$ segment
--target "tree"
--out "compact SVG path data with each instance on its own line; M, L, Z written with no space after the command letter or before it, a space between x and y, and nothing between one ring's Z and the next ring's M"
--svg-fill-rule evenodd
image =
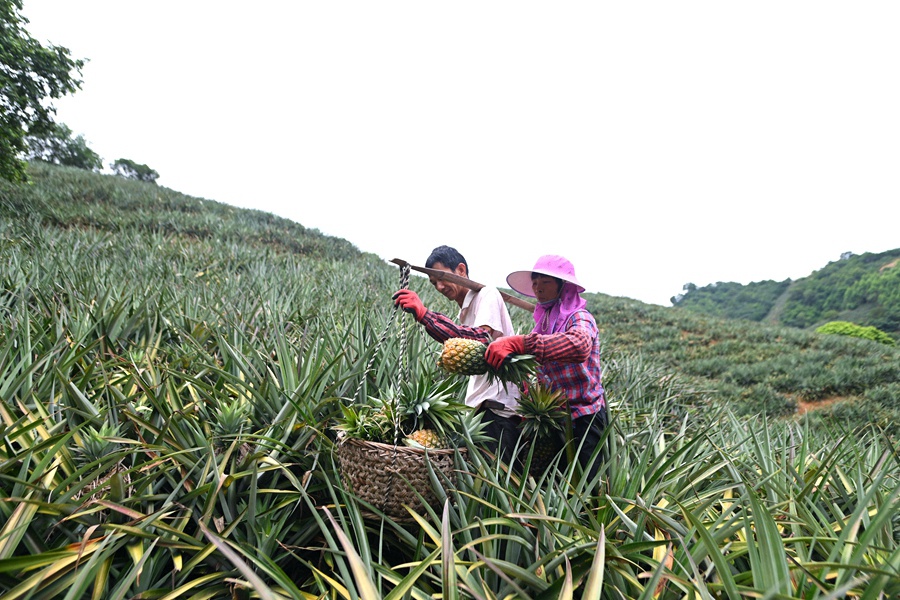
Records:
M15 182L27 181L23 156L27 150L26 135L45 135L52 126L56 108L47 99L57 99L81 88L80 74L85 60L73 60L68 49L57 46L44 46L30 36L25 29L28 20L21 15L22 0L0 0L0 178Z
M159 175L156 171L144 164L140 164L128 159L120 158L110 164L110 168L118 175L126 178L155 183Z
M102 160L100 156L88 147L82 134L72 139L72 131L67 125L54 123L48 132L41 136L31 135L26 138L29 148L27 158L55 164L74 167L92 171L99 171L102 167Z

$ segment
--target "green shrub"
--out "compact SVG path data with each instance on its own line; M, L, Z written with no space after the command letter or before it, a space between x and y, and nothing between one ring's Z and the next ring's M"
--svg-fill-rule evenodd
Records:
M832 321L821 326L816 329L816 333L842 335L867 339L889 345L895 345L895 340L884 332L872 326L862 326L846 321Z

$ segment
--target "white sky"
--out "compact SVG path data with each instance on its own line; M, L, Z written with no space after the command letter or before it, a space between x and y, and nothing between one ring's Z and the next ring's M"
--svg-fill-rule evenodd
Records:
M186 194L271 212L349 241L364 251L421 264L435 245L452 244L466 256L473 280L504 287L507 272L531 268L539 254L565 254L588 290L667 306L685 283L798 279L838 259L842 252L883 252L900 246L900 2L771 1L479 2L382 1L24 0L29 32L42 42L68 47L76 58L88 58L82 91L57 102L58 117L109 163L123 156L159 171L159 184Z

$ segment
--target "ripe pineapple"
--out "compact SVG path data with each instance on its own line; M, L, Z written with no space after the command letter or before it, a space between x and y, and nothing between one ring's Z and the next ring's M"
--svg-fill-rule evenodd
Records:
M523 440L533 447L530 471L534 474L539 474L546 470L561 447L560 435L563 430L563 424L567 421L569 414L562 394L532 381L519 400L518 413L523 419L521 425Z
M415 447L420 446L427 448L433 448L438 449L450 446L445 438L432 429L418 429L407 436L404 441L407 445Z
M533 374L536 364L534 357L530 355L513 355L503 362L500 368L495 370L483 359L488 344L475 340L460 338L450 338L444 342L441 355L438 364L448 372L467 376L471 375L486 374L492 379L498 380L504 383L509 382L519 383Z
M450 372L462 375L474 375L487 373L489 366L485 361L484 356L487 345L480 341L462 338L450 338L444 342L439 363L441 367Z

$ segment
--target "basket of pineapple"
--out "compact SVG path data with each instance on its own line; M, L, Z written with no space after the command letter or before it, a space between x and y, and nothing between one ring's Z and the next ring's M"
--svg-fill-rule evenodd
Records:
M335 452L343 485L360 499L392 518L399 520L410 518L409 510L420 512L426 505L435 508L441 505L445 487L455 485L455 456L466 454L465 439L477 440L481 435L480 417L461 401L463 386L459 380L452 378L437 378L428 371L421 373L414 382L403 382L375 397L369 397L366 401L340 407L342 414L335 428L338 432Z

